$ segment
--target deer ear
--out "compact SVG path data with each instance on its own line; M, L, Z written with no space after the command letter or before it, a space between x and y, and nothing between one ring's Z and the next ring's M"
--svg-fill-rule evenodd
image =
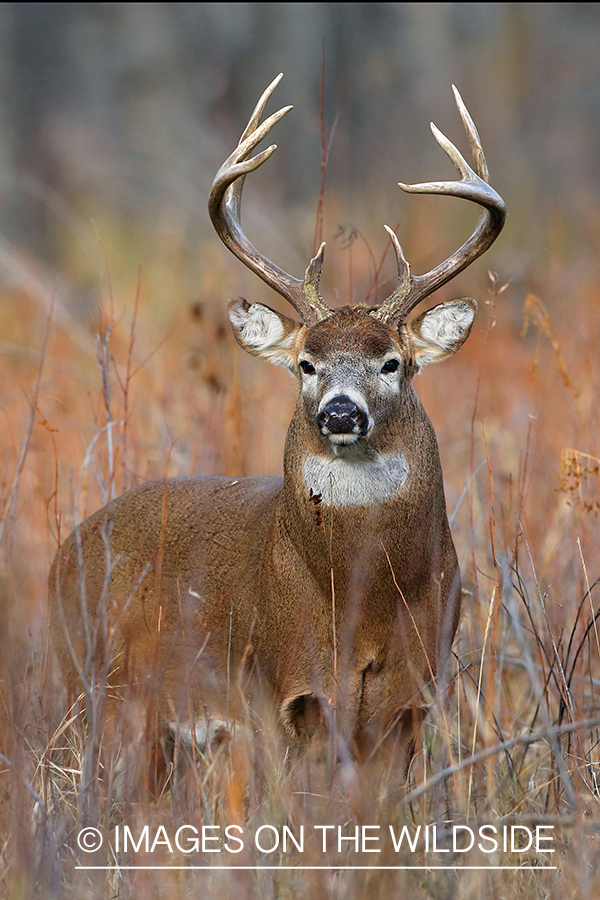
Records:
M284 366L293 371L295 364L295 356L294 349L297 335L302 327L298 322L262 304L252 304L241 297L228 301L228 312L234 335L238 343L249 353L275 364Z
M477 303L469 297L442 303L414 319L405 326L413 345L415 362L419 369L430 363L441 361L454 354L462 345L468 337L477 309Z

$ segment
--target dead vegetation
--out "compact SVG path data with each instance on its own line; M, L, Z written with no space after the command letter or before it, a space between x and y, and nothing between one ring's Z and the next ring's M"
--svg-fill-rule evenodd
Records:
M390 798L381 777L369 784L327 759L291 758L278 737L268 705L249 719L251 734L188 766L176 741L168 768L160 773L151 754L152 720L144 709L146 740L135 752L150 791L134 792L132 773L120 772L103 747L103 684L91 678L79 697L67 697L47 642L46 577L55 550L74 525L109 499L143 480L177 474L280 473L283 442L295 395L289 375L245 357L234 347L221 303L237 275L236 263L223 276L223 261L207 251L200 295L189 296L183 281L157 268L150 279L133 264L128 278L112 281L105 261L101 303L90 326L39 274L33 260L19 259L21 283L0 293L0 679L0 897L136 898L202 896L361 898L365 896L593 898L599 892L600 666L597 407L600 386L595 334L598 292L574 284L568 303L537 286L541 299L482 275L471 290L483 302L473 334L456 360L424 373L415 384L439 436L448 506L463 576L463 612L447 689L428 717L403 796ZM321 825L341 826L345 838L364 826L381 826L369 835L438 825L438 849L446 850L452 826L552 826L555 853L430 853L381 839L377 856L331 836L323 853ZM353 300L369 291L370 249L352 241ZM348 246L340 247L329 259L329 276L342 293L348 288ZM108 839L100 853L84 854L76 843L82 826L97 826ZM227 826L245 841L240 852L212 853ZM517 870L399 869L384 866L530 866ZM207 829L205 850L193 848L191 829L181 833L183 850L172 845L181 826ZM287 832L287 846L268 852L285 826L296 839L307 836L302 853ZM111 866L107 871L79 870L84 865ZM136 841L123 846L125 824ZM124 779L125 789L117 799L117 778ZM119 850L115 848L115 827L121 827ZM317 528L321 509L314 497Z

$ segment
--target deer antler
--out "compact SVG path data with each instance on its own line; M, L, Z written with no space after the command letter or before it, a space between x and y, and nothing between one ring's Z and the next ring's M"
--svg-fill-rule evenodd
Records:
M435 138L450 158L461 177L459 181L447 182L433 182L410 185L398 183L404 191L413 193L442 194L471 200L483 207L473 234L453 255L425 275L417 276L412 274L396 235L389 227L385 226L393 244L397 260L398 282L396 290L370 315L386 323L392 319L403 319L421 301L451 279L487 250L498 236L505 222L506 208L503 200L490 184L487 166L477 129L457 89L453 86L456 103L470 144L473 168L469 166L456 147L431 122L431 128Z
M241 199L245 176L260 167L276 150L275 144L254 156L249 155L280 119L291 110L292 106L283 107L260 124L260 120L269 99L282 77L281 73L274 79L261 96L235 150L219 169L214 179L209 199L209 214L217 233L226 246L249 268L291 304L305 324L314 324L330 315L331 311L319 294L319 285L325 246L324 242L309 264L303 282L291 276L258 252L246 236L241 225Z

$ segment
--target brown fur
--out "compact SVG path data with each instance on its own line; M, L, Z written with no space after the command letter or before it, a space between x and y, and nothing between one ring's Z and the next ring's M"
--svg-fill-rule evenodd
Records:
M258 685L267 688L281 712L281 723L289 741L305 744L313 735L330 733L334 722L337 743L364 759L381 744L399 742L400 768L434 691L434 675L447 657L459 616L460 576L447 521L438 450L434 431L408 379L403 376L393 406L368 394L378 426L364 442L380 452L401 449L410 474L404 489L393 499L367 506L338 508L319 502L320 525L315 518L315 505L302 476L307 453L325 453L329 442L315 426L314 414L301 391L285 444L284 478L178 478L148 483L117 498L84 522L80 530L87 614L91 623L101 622L105 603L109 642L100 629L93 653L97 670L109 659L111 693L155 711L155 722L193 726L200 721L220 724L233 720ZM413 357L410 342L393 326L374 321L365 310L345 309L313 327L299 326L295 358L309 350L335 373L345 365L370 365L379 372L380 358L395 349L404 364ZM83 667L87 647L76 537L72 534L54 560L50 577L51 621L54 644L67 680L76 689L79 678L72 652ZM149 570L135 591L145 567ZM113 569L108 585L107 564Z

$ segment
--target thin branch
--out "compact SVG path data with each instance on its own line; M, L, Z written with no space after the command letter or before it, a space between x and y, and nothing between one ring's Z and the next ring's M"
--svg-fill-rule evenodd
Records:
M525 735L519 735L515 737L498 743L438 772L408 794L400 801L403 806L410 804L447 778L486 759L499 754L517 745L528 745L539 740L546 740L577 731L600 726L600 718L593 718L558 726L553 726Z

